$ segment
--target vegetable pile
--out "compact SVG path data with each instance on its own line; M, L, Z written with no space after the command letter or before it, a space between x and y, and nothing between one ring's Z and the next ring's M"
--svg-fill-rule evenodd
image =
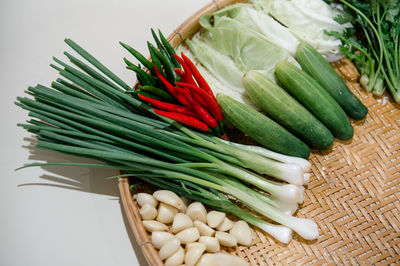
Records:
M372 91L374 95L381 96L387 87L388 88L396 102L400 104L400 43L399 39L400 33L400 1L396 0L384 1L378 1L340 0L344 7L344 13L336 17L336 20L341 23L352 23L355 28L348 28L344 32L328 31L327 34L339 38L343 43L340 49L341 53L353 61L361 73L360 84L368 91Z
M310 179L309 148L328 149L336 137L343 140L351 139L354 131L348 118L363 119L369 111L353 94L327 61L338 58L340 39L346 42L341 36L351 31L351 24L340 25L332 19L340 11L332 11L320 0L312 0L312 5L303 8L298 1L254 0L252 4L240 4L229 6L213 14L205 14L200 20L202 31L186 42L188 48L181 46L175 51L159 30L158 35L152 30L155 46L148 42L150 61L126 43L119 43L140 62L136 65L125 57L126 68L135 72L138 82L137 89L133 89L93 56L70 39L64 40L83 60L68 53L64 53L74 66L56 58L51 66L62 76L51 84L51 88L41 85L29 87L26 93L32 97L18 97L16 104L29 112L32 119L20 126L37 135L39 141L36 147L99 160L104 163L73 163L60 165L86 166L118 169L123 171L122 175L149 183L170 193L174 193L210 207L221 217L221 212L232 214L266 232L282 243L288 243L292 237L292 230L307 241L318 238L318 227L313 221L292 216L304 199L304 187ZM364 49L356 59L368 58L368 69L375 72L369 81L375 82L379 75L398 86L398 65L391 65L393 71L389 71L389 50L393 48L398 61L398 33L393 40L397 46L389 46L385 37L378 39L380 58L374 51L371 57ZM165 228L160 222L173 223L172 210L163 202L156 211L155 206L141 206L141 213L148 231ZM244 145L224 140L224 119L266 148ZM389 11L378 10L372 15L383 22L372 33L382 33ZM185 254L178 241L167 244L177 248L167 253L180 262ZM252 214L239 207L237 201L258 214ZM296 26L294 19L302 21L305 28ZM366 18L352 6L347 4L362 19ZM35 163L27 166L52 165ZM376 72L374 58L379 61ZM284 10L279 8L280 3L286 6ZM331 36L323 35L330 30ZM398 28L389 31L398 32Z
M156 107L152 110L159 115L172 119L182 124L205 132L209 131L218 136L223 136L222 113L208 84L191 60L182 53L180 58L159 30L159 38L152 29L152 34L159 50L158 50L149 42L147 42L152 61L151 62L129 45L119 42L127 50L147 68L147 74L141 67L124 58L127 68L136 72L136 76L139 83L139 90L131 92L138 95L139 99Z
M327 149L331 147L335 137L345 141L353 137L354 131L348 117L359 120L365 117L368 110L350 90L345 83L328 62L327 59L340 58L339 51L340 40L334 37L325 35L323 31L336 30L341 33L352 24L343 26L333 20L337 13L321 0L312 0L310 5L301 6L302 0L279 1L269 0L255 0L250 4L238 4L230 5L214 13L204 15L198 20L203 29L191 39L186 41L190 51L182 47L178 48L186 52L196 63L205 67L198 67L204 76L209 77L218 102L224 115L231 124L268 149L288 155L309 158L310 148ZM301 27L295 23L293 18L297 18Z
M99 160L104 163L69 163L60 165L86 166L119 169L124 171L124 176L132 176L161 188L173 191L190 199L201 202L216 210L230 213L268 233L283 243L288 243L292 236L292 230L307 240L317 239L318 235L318 227L313 221L292 216L304 199L304 188L310 177L310 164L304 159L282 155L262 148L243 145L223 140L214 136L190 129L164 116L160 115L149 105L139 100L128 85L85 50L69 38L64 41L85 60L82 60L66 52L64 53L76 68L54 57L55 64L50 65L62 76L51 84L51 88L41 85L29 87L26 93L32 97L18 97L16 104L27 111L32 118L27 123L19 125L37 136L39 142L36 147ZM238 207L230 198L237 200L250 209L278 224L273 224ZM285 182L272 181L259 174L265 174ZM27 166L53 165L47 164L35 163Z

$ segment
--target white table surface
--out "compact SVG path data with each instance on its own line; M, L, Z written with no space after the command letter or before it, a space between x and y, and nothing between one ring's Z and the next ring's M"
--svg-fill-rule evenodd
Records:
M63 58L62 53L68 46L62 42L66 36L71 38L89 51L118 74L121 78L132 85L135 80L133 73L124 69L123 56L129 55L119 46L118 41L124 41L147 55L146 41L151 39L150 28L159 28L167 35L197 10L209 2L208 0L114 0L0 0L0 79L1 83L0 96L1 139L0 164L0 265L9 266L42 265L86 265L145 265L144 260L136 244L123 211L116 182L105 178L114 175L115 171L81 168L56 167L32 168L14 171L14 169L26 163L38 162L64 162L82 160L75 157L34 149L34 141L31 135L15 125L27 120L27 113L13 104L17 96L23 96L25 89L30 85L42 84L47 85L57 77L56 71L49 67L52 55Z

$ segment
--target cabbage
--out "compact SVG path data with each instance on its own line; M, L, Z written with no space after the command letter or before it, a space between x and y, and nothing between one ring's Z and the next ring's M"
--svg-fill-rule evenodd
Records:
M352 27L349 23L342 25L338 23L334 20L338 13L338 9L332 8L322 0L251 0L255 7L268 13L285 26L299 39L308 43L318 50L328 61L334 61L340 59L339 45L341 45L341 41L335 37L326 35L323 31L332 31L343 32L346 27Z
M263 23L268 24L268 22L262 21L251 30L249 22L243 23L240 21L246 21L247 13L254 13L259 17L254 17L254 22L259 18L270 19L270 17L254 9L249 5L234 5L233 7L227 8L213 14L208 14L201 17L200 23L204 29L190 40L186 41L196 60L202 64L197 66L201 73L210 84L214 94L222 93L228 95L238 101L248 105L254 109L258 109L246 94L242 81L243 74L252 69L265 75L271 80L275 81L275 64L281 61L288 61L300 68L299 65L288 51L278 46L272 41L273 37L268 38L257 32L257 27L263 28ZM280 29L276 26L277 23L269 28L275 31L268 36L277 35ZM188 51L184 51L185 54L192 54ZM178 50L185 49L180 46ZM291 34L287 31L287 35Z
M206 14L200 18L200 25L209 32L199 37L208 45L213 47L222 53L231 57L237 66L242 72L246 72L250 70L255 70L265 75L272 80L275 80L274 70L276 63L283 61L288 61L299 67L298 63L295 60L287 51L275 45L262 35L250 29L238 21L226 16L220 16L218 14Z
M287 51L294 56L298 45L299 45L299 40L290 32L288 28L282 25L269 15L259 10L255 9L253 5L247 4L233 4L235 5L230 5L217 12L213 14L215 19L216 16L225 16L231 18L252 30L253 30L261 34L269 41L279 47Z

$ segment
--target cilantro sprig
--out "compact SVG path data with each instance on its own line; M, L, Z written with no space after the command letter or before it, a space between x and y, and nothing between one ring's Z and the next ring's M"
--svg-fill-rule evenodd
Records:
M356 0L339 0L344 6L344 13L335 19L340 23L352 22L355 28L348 28L344 33L332 32L326 34L335 36L341 40L343 44L340 48L343 55L353 61L361 73L360 83L363 87L379 96L383 94L384 90L388 88L392 94L396 102L400 103L400 36L400 0L372 0L368 1Z

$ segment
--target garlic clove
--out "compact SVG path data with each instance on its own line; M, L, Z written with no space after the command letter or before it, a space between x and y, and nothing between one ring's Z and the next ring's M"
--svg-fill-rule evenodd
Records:
M214 254L206 253L201 256L196 266L218 266L218 262L216 256L215 258Z
M201 236L199 239L199 243L201 243L205 245L206 247L206 251L209 252L216 252L220 251L220 245L219 241L215 237L205 236Z
M193 227L193 223L190 217L183 213L177 213L174 218L173 221L171 229L172 233L177 233L183 230L188 228Z
M178 212L179 211L175 208L163 202L160 202L158 209L158 214L156 220L165 224L168 224L172 222L175 216Z
M140 192L142 193L138 193L133 196L136 201L141 208L142 206L143 208L144 204L149 204L153 206L153 207L157 207L158 201L158 200L154 198L151 194Z
M217 231L215 236L218 240L220 244L220 245L228 247L232 247L236 245L237 243L237 241L234 236L230 235L230 234L225 232Z
M194 242L199 239L200 235L198 229L194 227L190 227L192 228L188 228L181 231L177 234L175 236L184 244L186 244Z
M199 242L193 242L191 243L186 244L186 250L190 250L188 249L199 246L203 246L205 245Z
M239 244L243 245L248 246L252 243L253 237L252 239L252 234L251 230L249 226L246 221L240 220L236 222L235 222L229 232L232 236L234 236L238 243Z
M215 228L221 224L224 220L226 216L227 215L223 212L215 211L211 211L207 214L206 218L208 226L212 228Z
M225 217L223 222L218 226L217 227L216 229L223 232L227 231L231 229L233 225L233 223L229 218Z
M206 246L204 244L196 242L197 245L191 245L187 250L185 257L185 264L188 266L194 266L200 258L205 251L206 250ZM191 243L194 244L196 243Z
M165 203L178 209L182 211L184 208L184 204L182 200L178 195L171 191L167 190L158 190L153 193L153 197L159 201Z
M177 251L169 257L167 258L165 262L165 266L177 266L182 264L184 260L185 256L185 252L183 248L181 247L179 247Z
M141 208L139 212L143 220L154 220L157 216L157 210L154 206L149 204L150 203L145 203Z
M216 231L204 223L198 220L197 220L193 222L194 226L198 229L201 236L214 236L215 232Z
M146 230L149 232L164 231L168 231L168 227L164 224L154 220L145 220L143 221L142 221Z
M159 251L159 256L161 260L164 260L174 254L181 246L181 242L176 238L174 238L168 241L163 245L162 246Z
M214 254L217 260L219 266L250 266L250 264L242 258L237 256L232 255L220 252Z
M206 220L207 212L203 204L199 202L193 202L187 207L186 212L186 213L193 221L198 220L204 223L206 223Z
M174 238L174 234L173 236L171 233L160 231L156 232L152 232L151 238L151 242L156 249L160 249L165 243Z

